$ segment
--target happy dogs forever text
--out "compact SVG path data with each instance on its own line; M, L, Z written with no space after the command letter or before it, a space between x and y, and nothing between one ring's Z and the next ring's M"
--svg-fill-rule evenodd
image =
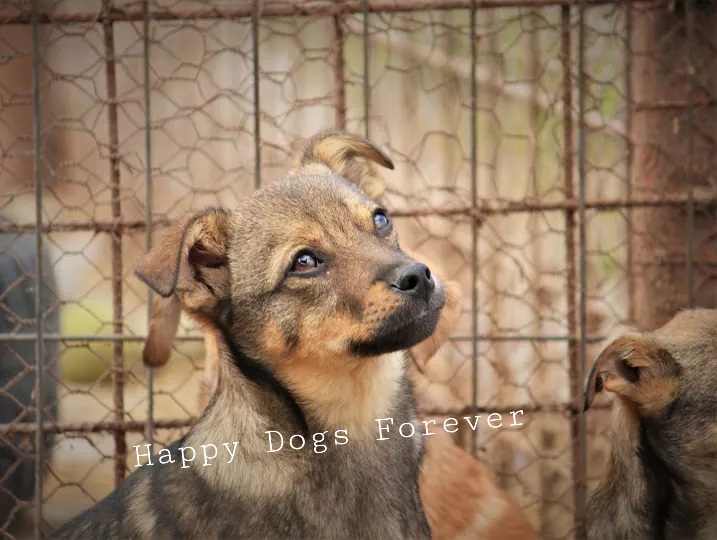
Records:
M178 454L164 448L154 457L161 464L181 462L181 468L189 468L198 456L203 467L212 465L217 458L225 452L229 459L226 463L231 464L234 459L239 442L211 444L199 445L199 452L192 446L178 447ZM286 446L295 451L303 450L307 443L305 436L298 434L289 437L287 441L282 433L272 430L266 431L269 453L278 452ZM396 431L402 438L436 435L435 431L430 430L438 427L437 420L425 420L418 423L406 422L399 425ZM509 412L513 423L505 424L501 413L492 413L484 420L491 429L497 429L505 425L509 427L523 426L518 415L523 416L523 410ZM393 418L376 419L378 436L376 440L382 441L390 439L391 428L396 426ZM147 465L152 465L151 444L134 445L137 461L136 467L142 466L140 458L147 457ZM326 436L329 431L313 433L312 439L314 453L323 453L327 451ZM450 434L458 431L459 420L455 418L446 418L442 423L443 429ZM341 446L349 442L347 429L334 431L334 445ZM471 429L475 432L482 415L462 417ZM146 447L146 452L140 454L140 447Z

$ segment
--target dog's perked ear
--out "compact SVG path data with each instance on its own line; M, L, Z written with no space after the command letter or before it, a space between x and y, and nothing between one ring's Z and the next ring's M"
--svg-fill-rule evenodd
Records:
M326 130L309 139L297 156L295 164L289 174L310 174L318 168L325 167L349 180L373 199L379 199L385 190L384 182L375 170L372 164L376 163L388 169L394 170L394 165L390 158L374 144L365 138L346 132L334 130Z
M619 337L605 348L593 365L586 383L584 409L587 410L591 405L596 394L604 390L615 394L628 403L634 406L637 412L644 417L656 414L663 410L677 394L681 368L672 355L649 335L633 332Z
M218 301L229 296L229 276L227 251L228 247L229 214L224 211L212 209L204 212L186 215L135 265L134 274L158 294L153 300L148 334L143 353L143 361L146 366L153 367L164 365L168 361L179 324L182 306L191 314L212 316Z

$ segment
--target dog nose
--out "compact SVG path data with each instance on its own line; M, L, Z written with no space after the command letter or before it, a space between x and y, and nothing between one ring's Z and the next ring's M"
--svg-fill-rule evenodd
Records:
M406 266L398 268L392 277L389 281L391 287L404 294L409 294L426 298L435 288L435 283L433 279L429 268L425 265L421 263L413 263Z

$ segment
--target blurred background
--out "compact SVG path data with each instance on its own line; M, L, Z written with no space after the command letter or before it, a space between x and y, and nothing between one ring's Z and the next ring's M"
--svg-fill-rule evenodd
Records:
M456 439L496 473L501 486L520 503L543 538L571 538L584 513L584 498L605 466L608 401L585 417L582 408L583 376L606 339L627 325L654 329L684 306L715 306L715 78L714 6L712 1L514 0L177 1L9 0L0 6L0 343L0 513L0 534L19 539L55 527L110 492L137 464L132 446L150 441L161 447L178 437L194 421L204 353L201 334L186 322L169 365L150 375L140 363L147 324L148 289L132 275L132 265L169 223L186 211L216 205L232 208L258 187L286 175L298 143L326 127L341 127L369 137L391 155L397 170L383 173L402 245L439 263L442 273L462 284L464 312L453 336L424 369L435 391L435 416L525 410L521 429L490 429L484 424ZM38 426L46 436L47 456L34 460ZM37 338L41 337L41 397L35 391Z

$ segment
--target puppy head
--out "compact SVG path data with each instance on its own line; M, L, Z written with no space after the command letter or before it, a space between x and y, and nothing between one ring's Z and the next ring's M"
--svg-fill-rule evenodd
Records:
M311 139L288 177L257 191L235 212L208 211L187 217L136 266L136 274L163 297L177 296L188 311L200 314L223 298L231 299L232 334L247 354L262 359L279 361L295 357L319 363L341 357L359 359L406 349L420 343L433 333L446 298L442 286L427 267L411 258L400 249L390 216L369 194L381 194L380 183L371 163L393 168L391 161L369 141L346 133L325 132Z
M618 395L621 406L617 413L630 419L622 424L643 431L632 435L647 436L655 451L695 466L711 463L712 474L717 475L717 461L713 460L717 452L717 310L696 309L681 312L660 329L649 333L627 333L610 343L593 364L587 383L585 397L585 409L591 405L596 394L605 391Z

